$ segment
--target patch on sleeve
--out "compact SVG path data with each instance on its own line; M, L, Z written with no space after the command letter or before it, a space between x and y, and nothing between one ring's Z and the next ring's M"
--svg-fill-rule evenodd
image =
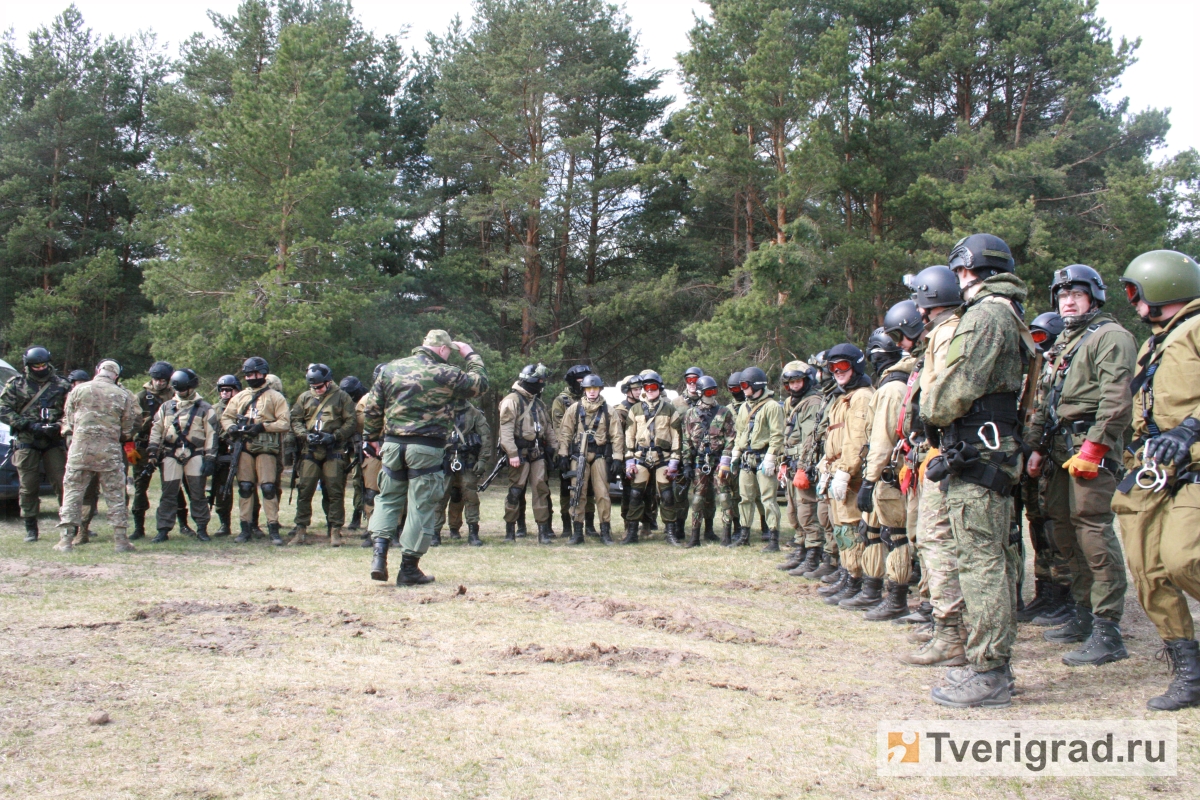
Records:
M948 367L957 362L963 355L963 348L965 335L961 333L957 333L951 341L947 349L945 365Z

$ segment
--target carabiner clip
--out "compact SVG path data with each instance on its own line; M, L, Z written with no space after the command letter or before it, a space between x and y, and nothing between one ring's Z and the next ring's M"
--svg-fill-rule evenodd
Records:
M999 450L1000 446L1000 436L997 425L992 421L988 421L978 428L977 434L982 444L989 450L994 451ZM994 444L987 439L986 429L990 426L994 439Z
M1160 491L1166 487L1168 478L1167 473L1157 463L1156 459L1151 458L1146 460L1141 468L1135 475L1135 484L1143 490L1155 492Z
M462 472L463 467L462 462L458 460L458 456L459 455L455 454L454 459L450 463L450 472Z

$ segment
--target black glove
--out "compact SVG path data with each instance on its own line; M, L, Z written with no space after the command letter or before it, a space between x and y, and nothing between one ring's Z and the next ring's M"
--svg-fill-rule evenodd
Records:
M331 433L322 433L320 443L322 446L329 447L336 445L336 436Z
M556 457L556 468L561 473L569 472L571 468L571 456L563 456L561 455Z
M694 464L685 464L681 471L684 482L691 482L694 476L695 468Z
M26 431L32 431L35 423L31 422L27 420L19 419L11 426L11 431L18 433Z
M1147 442L1145 449L1145 459L1155 459L1159 464L1173 465L1178 469L1184 467L1190 460L1189 449L1200 437L1200 421L1188 416L1176 427L1163 433Z
M205 477L212 476L216 470L216 459L213 457L204 457L202 461L201 471L201 475Z
M247 426L245 430L245 435L253 437L265 432L265 425L260 422L256 422Z
M875 484L870 481L864 480L857 494L856 501L856 505L859 510L866 513L872 512L874 507L873 502L873 491Z

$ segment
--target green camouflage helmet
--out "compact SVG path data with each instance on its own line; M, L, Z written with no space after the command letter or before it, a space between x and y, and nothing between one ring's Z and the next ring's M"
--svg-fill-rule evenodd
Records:
M1160 306L1172 303L1191 300L1200 297L1200 265L1190 257L1180 252L1168 250L1155 250L1140 255L1131 262L1120 279L1125 286L1127 295L1131 303L1141 300L1152 306Z

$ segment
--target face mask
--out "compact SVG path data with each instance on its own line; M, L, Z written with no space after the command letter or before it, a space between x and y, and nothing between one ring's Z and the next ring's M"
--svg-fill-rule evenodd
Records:
M266 381L265 377L263 378L257 378L253 379L247 378L247 383L250 388L258 389L265 385Z
M711 397L707 396L701 396L700 402L706 406L716 406L718 403L718 399L715 395Z
M540 395L545 385L541 383L521 381L520 384L522 388L532 395Z
M37 378L43 378L49 375L50 371L49 365L43 364L29 366L29 370L32 375Z

